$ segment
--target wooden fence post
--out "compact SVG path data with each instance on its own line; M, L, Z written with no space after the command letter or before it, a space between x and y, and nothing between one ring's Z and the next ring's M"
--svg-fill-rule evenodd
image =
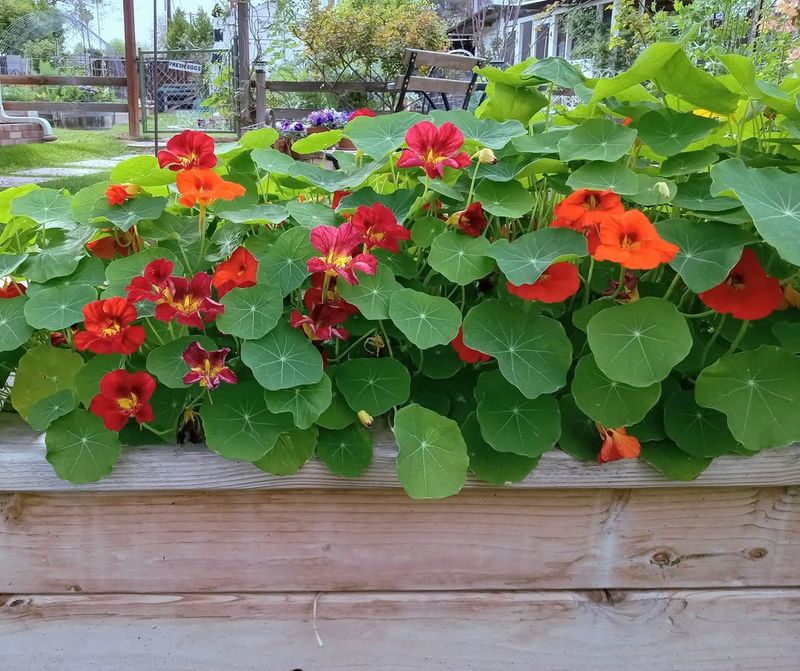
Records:
M136 61L136 45L134 15L134 5L133 0L123 0L125 55L126 90L129 134L131 138L139 137L141 133L140 126L140 110L139 105L140 101L138 72Z
M266 70L264 62L257 62L254 64L256 84L256 121L257 125L262 126L266 124Z

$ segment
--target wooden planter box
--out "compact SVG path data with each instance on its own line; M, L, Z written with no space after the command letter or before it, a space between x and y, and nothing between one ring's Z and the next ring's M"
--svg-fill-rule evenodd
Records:
M586 466L559 452L548 453L528 479L516 487L495 489L470 481L462 494L439 502L410 501L396 483L390 436L378 435L374 464L363 479L339 480L313 461L294 477L272 478L248 464L226 461L198 447L127 450L111 477L93 485L74 487L57 479L44 459L42 440L10 415L0 417L0 622L0 667L11 670L242 671L465 670L488 671L605 669L663 671L761 669L796 671L800 666L800 486L800 447L769 451L751 458L719 458L695 483L673 484L638 462Z

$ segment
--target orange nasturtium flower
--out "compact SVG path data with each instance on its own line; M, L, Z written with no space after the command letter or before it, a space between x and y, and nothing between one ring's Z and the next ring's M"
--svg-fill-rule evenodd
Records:
M187 207L193 207L197 204L206 206L220 199L229 201L245 194L245 189L242 185L226 181L211 169L192 169L179 172L176 179L177 188L181 195L180 203Z
M255 285L257 280L258 260L244 247L240 246L233 253L229 259L217 265L213 275L212 285L217 289L218 296L221 298L232 289L251 287Z
M580 287L580 278L578 270L575 265L567 262L559 262L550 265L534 283L518 285L507 282L506 286L509 293L528 301L537 301L545 303L556 303L561 302L577 293Z
M105 193L109 205L114 206L120 205L129 199L134 197L141 193L141 189L138 185L131 183L123 183L119 184L110 184Z
M602 223L599 229L599 242L592 255L597 261L610 261L618 263L625 268L643 270L653 269L662 263L670 262L677 254L679 250L677 246L662 239L653 225L641 211L630 210L621 215L613 217Z
M593 253L599 241L599 226L615 215L620 215L624 213L624 207L619 196L611 190L601 191L586 189L579 189L556 205L553 213L554 219L550 226L558 228L569 228L582 233L586 236L590 253Z
M639 440L634 436L628 435L627 431L624 427L616 428L608 428L596 422L597 428L603 441L601 449L598 455L598 463L603 463L628 458L636 458L640 455L641 447Z

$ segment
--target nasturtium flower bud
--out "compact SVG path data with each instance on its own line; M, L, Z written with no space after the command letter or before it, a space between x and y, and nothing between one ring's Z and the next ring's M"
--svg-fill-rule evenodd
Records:
M373 423L373 417L366 412L364 409L358 411L357 416L362 425L369 429Z

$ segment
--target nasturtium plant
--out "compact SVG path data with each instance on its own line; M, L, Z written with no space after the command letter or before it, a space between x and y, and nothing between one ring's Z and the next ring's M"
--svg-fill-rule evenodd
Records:
M657 43L644 51L629 70L611 78L590 79L563 59L529 60L509 68L480 68L489 85L478 109L354 116L342 128L298 139L293 155L271 147L278 133L260 128L221 150L207 134L189 129L173 137L158 157L138 156L116 165L110 180L72 192L27 185L0 193L0 397L37 431L45 431L46 457L59 476L78 484L110 474L125 444L201 441L223 458L247 461L270 476L292 475L316 457L338 478L358 477L370 467L376 432L396 443L398 481L414 499L455 495L471 475L494 485L521 481L555 448L586 462L639 458L673 480L692 480L720 455L749 455L800 440L800 117L796 77L769 84L757 81L752 60L721 54L722 78L693 66L678 43ZM336 171L301 159L347 139L357 151L334 151ZM562 106L554 88L575 89L575 105Z

